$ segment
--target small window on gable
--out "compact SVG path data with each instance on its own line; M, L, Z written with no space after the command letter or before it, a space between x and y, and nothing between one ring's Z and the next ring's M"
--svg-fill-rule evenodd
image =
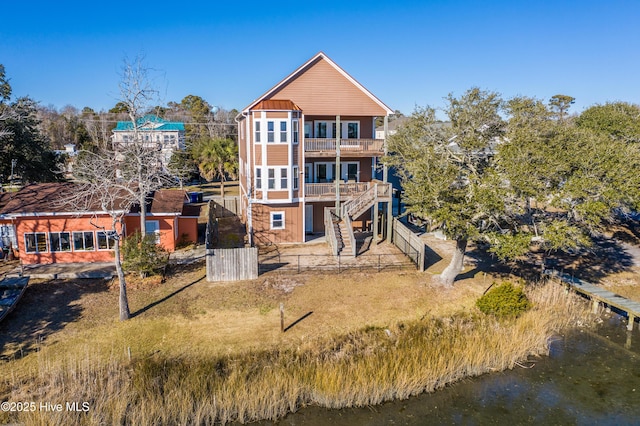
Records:
M285 229L284 212L271 212L270 217L270 229L275 230Z

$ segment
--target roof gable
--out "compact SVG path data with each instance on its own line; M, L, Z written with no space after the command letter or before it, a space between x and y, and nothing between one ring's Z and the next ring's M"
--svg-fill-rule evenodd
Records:
M324 54L320 52L291 74L247 107L246 112L254 108L262 101L274 99L287 99L299 106L306 115L350 115L383 116L393 113L393 111Z
M187 200L187 195L185 191L181 190L162 189L155 191L149 211L154 214L168 213L173 214L182 214L184 204Z

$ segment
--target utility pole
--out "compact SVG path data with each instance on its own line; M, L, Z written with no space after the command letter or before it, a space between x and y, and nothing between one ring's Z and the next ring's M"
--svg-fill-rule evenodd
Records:
M10 186L13 191L14 185L14 169L17 164L17 160L16 159L12 159L11 162L11 167Z
M340 143L341 135L340 116L337 114L336 119L336 169L334 178L335 182L336 202L335 207L337 216L342 217L340 210L340 182L341 178L340 165Z

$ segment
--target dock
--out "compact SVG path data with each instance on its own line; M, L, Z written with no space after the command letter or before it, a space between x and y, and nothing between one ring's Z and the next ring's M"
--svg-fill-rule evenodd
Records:
M560 279L564 283L568 285L568 287L592 300L592 309L596 314L600 303L614 308L627 314L628 320L627 330L632 331L634 326L634 322L640 317L640 303L621 296L593 284L569 275L560 273L552 270L545 270L544 275Z

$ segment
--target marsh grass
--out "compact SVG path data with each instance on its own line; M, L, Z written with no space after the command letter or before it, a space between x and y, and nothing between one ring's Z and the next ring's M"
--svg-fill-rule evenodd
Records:
M585 305L557 285L529 287L527 295L535 307L516 319L499 321L476 311L457 312L450 315L396 323L387 327L371 326L335 336L304 339L279 347L237 350L224 354L205 354L184 348L182 355L176 357L161 353L149 353L131 358L117 350L97 355L88 345L64 354L45 348L36 354L35 361L0 379L0 400L29 400L59 402L88 401L91 409L85 413L62 412L0 413L0 422L21 422L32 424L201 424L253 421L261 419L277 419L306 405L336 408L371 405L433 391L464 378L512 368L529 357L547 354L549 337L587 317Z

